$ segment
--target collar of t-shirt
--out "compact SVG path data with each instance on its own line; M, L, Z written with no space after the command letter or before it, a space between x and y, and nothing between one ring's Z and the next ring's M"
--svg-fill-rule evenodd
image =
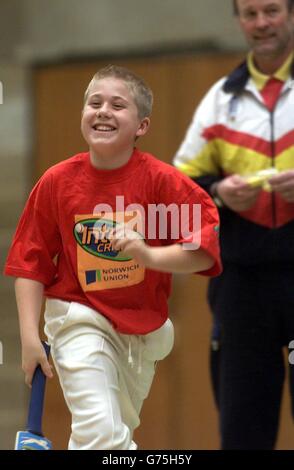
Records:
M256 86L263 98L264 103L270 111L272 111L279 96L284 83L288 78L290 74L291 66L294 56L294 52L290 53L286 60L278 70L272 75L268 75L264 74L257 69L254 63L253 57L253 53L249 52L247 59L247 63L250 74L251 77Z
M98 169L93 166L90 160L90 156L89 152L84 154L85 158L85 170L87 175L98 180L105 185L113 185L119 182L132 177L133 172L137 170L138 166L141 165L144 158L144 153L140 152L136 147L134 150L130 158L126 164L118 168L107 170L109 169Z

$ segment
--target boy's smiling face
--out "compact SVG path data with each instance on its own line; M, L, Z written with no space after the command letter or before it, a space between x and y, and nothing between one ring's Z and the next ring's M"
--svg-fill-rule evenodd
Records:
M98 80L91 85L89 91L82 114L81 127L82 133L84 138L89 145L92 163L99 168L116 168L126 163L132 154L136 137L144 135L147 131L149 124L149 118L140 119L134 98L130 90L127 85L123 80L111 77Z

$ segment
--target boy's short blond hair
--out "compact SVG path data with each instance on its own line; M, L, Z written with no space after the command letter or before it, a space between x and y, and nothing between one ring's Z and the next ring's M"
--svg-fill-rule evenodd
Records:
M84 105L86 102L88 97L89 91L92 85L99 80L107 78L114 78L119 79L125 82L129 89L133 97L138 110L139 119L143 119L150 116L152 111L153 99L153 95L152 91L143 78L142 78L126 68L119 66L113 65L109 65L97 71L90 82L86 90L84 97Z

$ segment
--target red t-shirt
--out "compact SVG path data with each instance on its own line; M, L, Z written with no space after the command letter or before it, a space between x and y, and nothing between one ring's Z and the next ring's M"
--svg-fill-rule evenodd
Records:
M122 333L131 334L145 334L159 328L165 321L168 315L167 304L171 283L171 274L146 269L135 260L113 250L108 236L111 229L118 223L123 223L140 234L150 246L161 246L198 240L202 248L216 260L213 268L200 274L217 275L221 269L217 231L219 222L216 208L206 193L193 182L173 167L156 159L151 155L135 149L128 163L120 168L112 170L97 170L91 165L89 153L81 153L58 164L46 171L32 191L18 225L5 267L5 274L35 280L45 284L45 296L79 302L97 310L111 321L114 327ZM193 226L194 234L188 233L193 221L192 204L201 204L201 228ZM187 212L178 210L189 207L189 212L186 224Z

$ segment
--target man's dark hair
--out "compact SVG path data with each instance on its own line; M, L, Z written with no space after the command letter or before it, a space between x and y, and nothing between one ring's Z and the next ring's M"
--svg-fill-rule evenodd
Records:
M233 8L234 14L238 16L239 12L238 9L237 0L233 0ZM288 0L288 10L291 11L294 7L294 0Z

